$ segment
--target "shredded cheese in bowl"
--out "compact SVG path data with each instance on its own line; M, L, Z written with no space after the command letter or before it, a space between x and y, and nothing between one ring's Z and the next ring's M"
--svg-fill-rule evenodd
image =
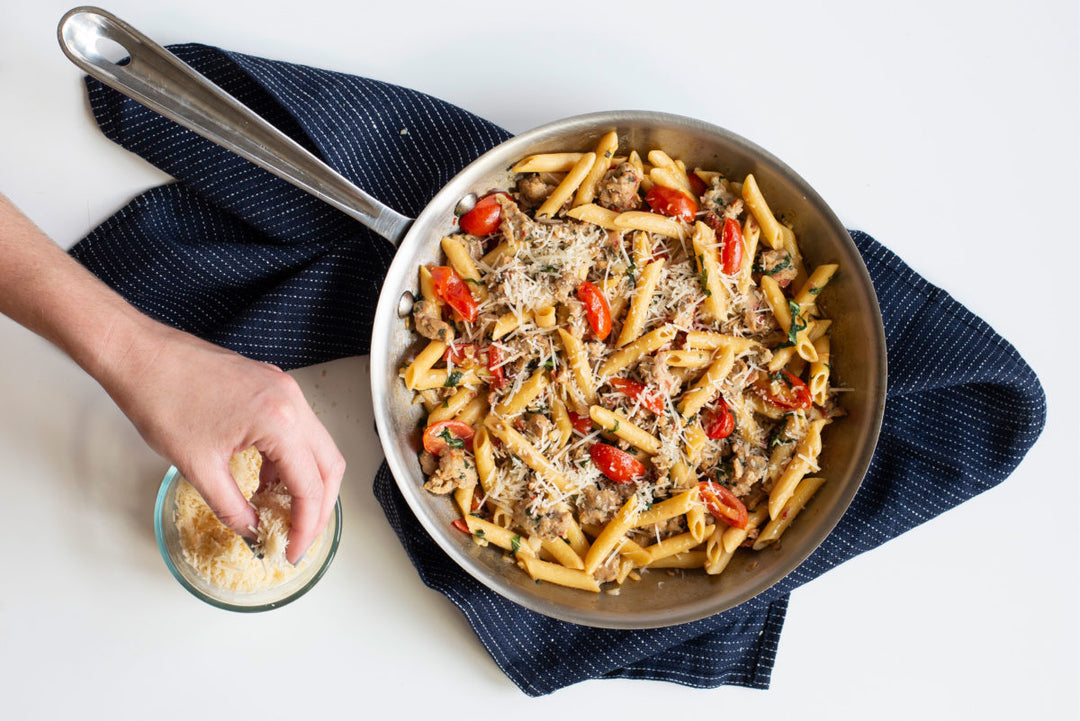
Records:
M261 456L255 448L250 448L230 458L230 471L242 493L255 508L259 519L254 550L218 519L195 488L174 469L167 474L158 497L155 529L164 559L175 577L196 596L214 605L232 610L264 610L277 607L302 595L319 579L332 559L340 537L340 503L336 508L330 524L316 539L298 564L294 566L285 559L290 522L291 497L281 483L259 490Z

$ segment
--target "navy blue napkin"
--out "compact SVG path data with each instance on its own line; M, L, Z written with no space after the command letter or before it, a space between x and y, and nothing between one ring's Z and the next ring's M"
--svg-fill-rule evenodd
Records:
M879 445L861 489L833 534L794 573L766 592L729 611L693 623L644 631L595 630L546 618L506 601L462 572L430 539L407 507L384 463L375 479L374 492L424 582L457 604L496 663L527 695L540 695L591 678L646 678L706 688L728 684L767 688L791 590L855 555L871 549L1003 481L1042 432L1046 399L1036 376L1011 345L942 290L930 284L867 234L851 233L869 269L881 305L888 344L888 401ZM88 79L87 84L93 114L106 136L172 175L179 181L143 193L75 246L72 254L143 311L166 322L257 359L292 368L370 351L371 324L381 282L393 256L393 247L361 225L280 180ZM383 202L413 217L462 166L509 136L505 131L441 100L386 83L194 45L182 45L172 51Z

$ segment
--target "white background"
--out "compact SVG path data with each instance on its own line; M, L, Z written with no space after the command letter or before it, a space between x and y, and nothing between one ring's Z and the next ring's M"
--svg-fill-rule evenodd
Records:
M999 487L794 592L770 690L697 690L659 682L593 681L532 701L503 677L451 604L421 584L372 497L369 483L382 455L372 431L366 359L346 359L297 374L349 461L342 497L347 519L339 556L319 587L291 607L252 617L218 611L193 599L168 575L154 543L150 510L165 463L149 451L100 389L56 350L4 318L0 321L0 537L5 569L0 584L0 696L4 719L282 717L411 712L458 718L482 709L508 719L555 713L592 717L697 712L741 718L1076 718L1077 709L1077 462L1078 22L1075 2L626 2L603 9L588 3L382 3L263 0L258 2L113 0L107 7L162 43L196 42L393 81L447 99L516 132L566 115L613 108L663 109L723 125L774 152L816 187L848 227L866 230L985 319L1016 346L1044 382L1049 401L1048 428L1022 465ZM0 35L0 189L66 248L141 191L167 177L101 137L89 116L79 73L58 50L54 29L68 2L5 0Z

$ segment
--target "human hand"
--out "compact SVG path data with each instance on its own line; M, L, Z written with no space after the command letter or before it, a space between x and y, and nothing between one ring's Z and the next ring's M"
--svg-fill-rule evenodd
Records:
M286 557L294 565L329 521L340 487L346 463L324 426L319 422L293 378L274 366L257 362L147 319L147 327L128 348L113 348L119 363L99 380L150 446L170 460L197 489L224 524L248 538L257 523L256 512L240 492L227 467L232 454L254 445L263 455L261 485L280 480L292 496L290 533Z

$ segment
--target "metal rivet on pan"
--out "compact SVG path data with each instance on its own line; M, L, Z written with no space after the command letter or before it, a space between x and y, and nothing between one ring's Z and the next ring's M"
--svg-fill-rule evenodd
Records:
M405 291L399 299L398 312L399 317L403 318L409 316L412 312L415 301L415 297L411 291Z
M475 205L477 201L477 196L473 192L463 197L456 205L454 211L455 215L459 217L470 211Z

